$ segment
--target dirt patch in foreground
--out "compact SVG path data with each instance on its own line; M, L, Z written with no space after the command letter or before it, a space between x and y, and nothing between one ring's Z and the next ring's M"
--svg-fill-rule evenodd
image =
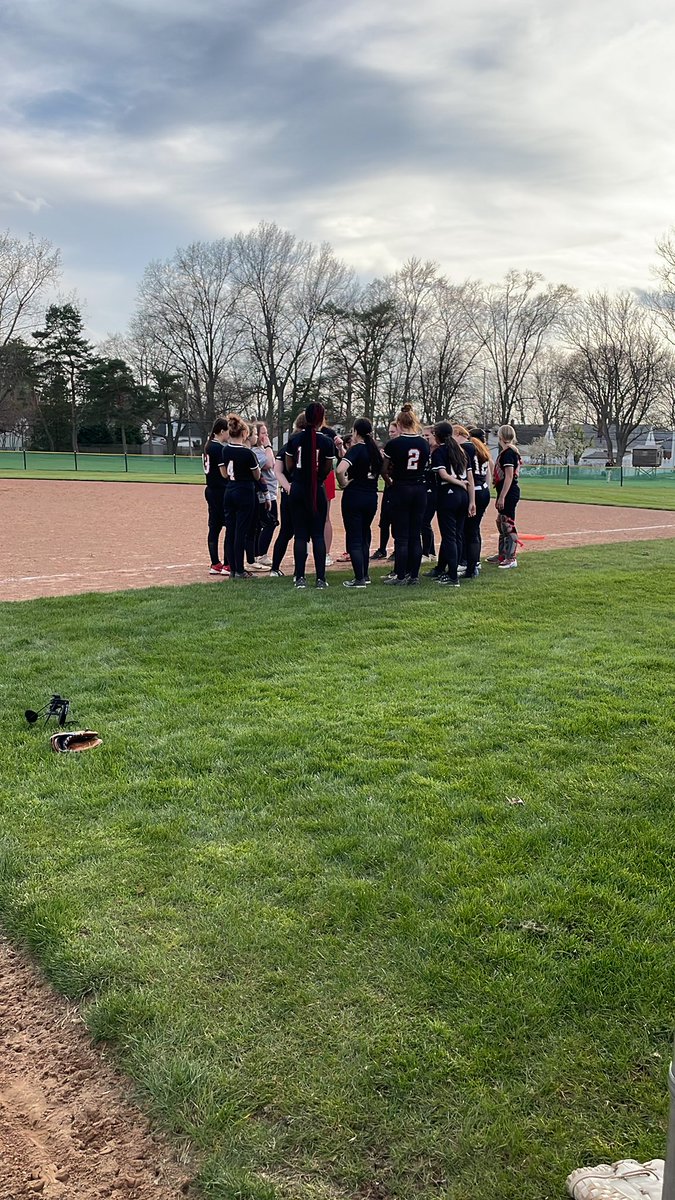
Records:
M152 1132L146 1119L129 1099L129 1086L101 1052L93 1047L78 1012L45 984L35 970L0 936L0 1199L5 1200L28 1200L32 1197L58 1200L183 1200L190 1193L188 1169L179 1164L174 1153L164 1140Z

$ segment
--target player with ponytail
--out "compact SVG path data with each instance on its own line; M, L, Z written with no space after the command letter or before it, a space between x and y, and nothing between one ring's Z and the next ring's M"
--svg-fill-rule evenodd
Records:
M208 508L208 528L207 545L211 562L209 574L224 577L229 576L228 561L224 543L222 561L219 555L219 537L225 527L224 504L225 481L219 469L223 459L223 448L228 436L228 424L226 419L221 417L216 420L203 449L203 462L206 479L205 496Z
M325 417L324 405L312 401L305 410L306 428L290 438L286 448L285 463L290 480L290 499L294 532L295 588L306 588L305 572L308 544L311 539L316 573L316 587L321 590L328 586L325 577L326 555L325 528L327 505L324 482L333 465L334 447L331 439L319 432Z
M424 478L426 465L430 454L429 446L411 404L405 403L396 419L398 436L389 440L384 449L383 478L391 487L390 504L395 547L395 570L383 582L398 586L418 584L422 553L421 531L427 502L427 496Z
M256 483L260 478L260 468L254 453L245 443L249 435L249 426L236 414L229 414L227 418L228 442L223 448L220 471L226 482L224 502L226 529L226 542L232 581L253 578L252 573L245 570L244 565L245 545L256 502Z
M368 569L372 523L377 511L378 499L378 478L382 471L383 457L372 436L372 423L364 417L354 421L351 445L338 465L337 472L338 481L344 489L342 499L342 514L346 537L346 546L354 572L354 579L345 581L343 585L348 588L365 588L369 582Z
M463 545L464 526L469 504L468 461L463 449L453 435L453 426L446 420L435 425L432 432L437 444L432 455L432 464L437 480L437 513L441 538L439 565L444 571L437 579L438 583L458 588L458 565Z

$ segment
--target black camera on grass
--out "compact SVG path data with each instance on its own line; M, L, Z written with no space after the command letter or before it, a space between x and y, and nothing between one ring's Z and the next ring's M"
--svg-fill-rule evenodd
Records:
M29 709L25 710L25 715L27 722L31 725L35 724L43 715L45 719L45 724L53 717L57 719L59 726L64 727L67 722L67 717L70 705L70 700L62 697L58 694L53 694L47 704L37 711Z

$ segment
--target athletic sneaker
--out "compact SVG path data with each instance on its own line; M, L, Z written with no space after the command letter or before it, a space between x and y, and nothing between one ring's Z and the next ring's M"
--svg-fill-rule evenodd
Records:
M445 573L438 578L437 583L442 586L459 586L458 580L451 577L449 574Z
M268 555L263 556L259 556L255 559L257 563L264 567L272 567L272 558Z
M388 583L392 582L398 578L395 571L391 571L390 573L382 578L381 582Z
M423 577L437 580L443 573L437 567L423 573Z
M395 586L407 586L410 578L408 575L401 579L393 573L392 575L384 577L381 582L384 584Z
M437 561L437 556L434 554L430 554L426 555L423 555L421 561L426 564Z
M271 570L269 577L284 577L284 572L279 569L277 570Z
M466 575L467 568L465 564L463 565L460 564L458 567L457 572L458 577L460 578Z
M252 562L247 564L248 568L251 572L256 571L264 571L269 568L259 560L255 560Z
M504 560L498 564L499 569L505 569L516 568L518 564L516 558L509 560Z
M484 561L489 564L498 565L504 560L499 554L495 554L485 558Z
M209 574L214 575L221 575L223 572L223 563L218 562L210 565Z
M305 577L301 576L302 577L297 577L294 581L294 585L296 589L305 589L307 585Z
M350 555L346 552L342 553L344 554L339 555L335 562L339 563L350 563L351 559Z
M395 552L393 552L388 556L387 557L387 561L392 562L396 561L395 560Z
M343 582L343 587L347 588L352 589L356 588L365 589L369 581L365 579L353 579L344 581Z
M370 585L371 585L372 581L370 578L371 577L366 576L364 580L364 581L367 586Z
M327 589L329 585L325 579L317 579L316 581L315 588L318 590L323 590Z
M250 571L246 570L242 573L236 573L229 577L234 581L245 580L254 578L254 574Z
M407 576L404 582L409 586L416 586L420 585L420 581L419 577L415 577Z
M370 557L372 561L384 560L387 558L386 551L378 548L372 553Z

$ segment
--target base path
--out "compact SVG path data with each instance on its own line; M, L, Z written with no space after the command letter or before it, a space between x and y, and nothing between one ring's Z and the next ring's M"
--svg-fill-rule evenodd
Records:
M0 601L208 581L223 587L222 580L208 575L209 560L206 550L207 512L202 487L184 485L16 479L0 481L0 522L2 545L0 560ZM540 541L526 541L523 553L620 541L675 537L675 512L524 500L518 507L518 526L521 533L546 536ZM335 534L331 553L334 559L345 549L339 494L331 508ZM484 548L489 554L496 549L495 511L492 503L483 521ZM292 570L292 560L287 558L284 569ZM373 527L375 545L378 526Z

